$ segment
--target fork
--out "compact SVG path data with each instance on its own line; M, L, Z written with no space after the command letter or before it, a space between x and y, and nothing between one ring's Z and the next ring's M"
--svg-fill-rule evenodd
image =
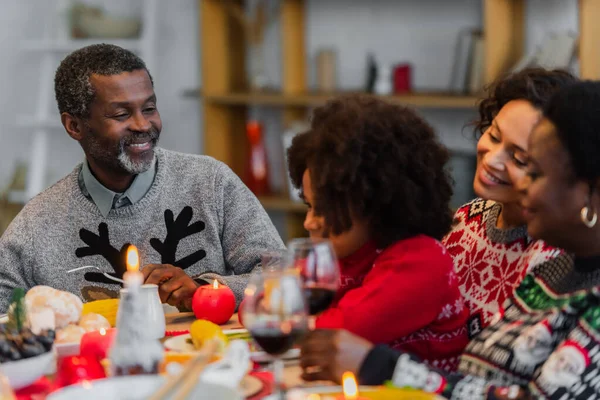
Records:
M98 267L89 265L90 266L84 266L72 269L66 272L70 273L86 269L94 269L101 273L107 278L120 283L124 284L124 282L122 279L114 277L103 271Z

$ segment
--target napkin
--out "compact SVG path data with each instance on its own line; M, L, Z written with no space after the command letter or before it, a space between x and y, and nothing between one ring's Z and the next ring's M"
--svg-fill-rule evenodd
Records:
M226 386L234 389L238 388L241 381L248 372L250 365L250 350L247 342L243 340L235 340L230 342L224 357L219 361L211 364L206 367L200 377L200 381L210 383Z

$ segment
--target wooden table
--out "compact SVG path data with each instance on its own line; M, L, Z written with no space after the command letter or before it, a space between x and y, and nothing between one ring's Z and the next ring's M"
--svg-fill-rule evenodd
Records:
M166 331L188 331L192 322L194 322L196 319L193 313L190 312L184 313L166 314ZM289 388L301 386L306 386L306 383L300 378L302 370L297 362L286 362L284 372L284 385ZM244 327L239 323L237 314L234 314L230 320L225 324L220 326L224 330L242 328ZM324 384L321 381L319 385Z

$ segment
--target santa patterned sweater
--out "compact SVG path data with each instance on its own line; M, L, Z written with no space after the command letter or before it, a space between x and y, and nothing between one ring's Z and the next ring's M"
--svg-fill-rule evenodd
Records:
M420 388L453 399L521 399L542 398L559 400L600 398L600 257L589 259L576 259L574 264L571 258L563 255L535 267L524 279L498 315L498 321L485 329L471 341L461 357L459 373L451 374L429 367L410 354L394 354L391 350L378 347L372 350L363 364L359 375L363 383L374 384L390 378L395 386Z
M344 328L375 343L385 343L393 348L411 352L420 356L432 365L447 370L455 370L459 356L468 342L467 325L468 311L464 305L453 269L452 260L440 242L428 236L420 235L393 243L381 251L372 243L368 243L351 256L341 260L341 286L333 305L316 319L317 328Z
M488 325L503 303L511 294L514 289L533 266L560 255L561 251L546 244L542 241L535 241L527 235L526 225L511 229L498 229L497 222L502 206L498 203L481 199L475 199L458 209L455 215L452 229L442 241L453 258L461 292L470 311L469 326L469 336L473 337Z

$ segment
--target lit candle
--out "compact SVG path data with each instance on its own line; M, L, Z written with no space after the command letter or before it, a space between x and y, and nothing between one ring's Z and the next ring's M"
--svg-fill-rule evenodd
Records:
M353 373L348 371L343 373L342 380L342 384L344 399L349 400L356 400L358 397L358 387L357 382Z
M358 385L355 376L352 372L348 371L342 375L342 395L337 397L336 400L363 400L368 399L359 395Z
M117 329L111 328L107 330L103 328L102 329L85 333L81 338L80 353L83 356L90 356L94 357L100 361L107 357L108 352L113 342Z
M126 261L127 271L124 275L125 286L131 290L136 291L143 283L143 274L139 271L140 261L138 251L135 245L130 245L127 250Z
M220 285L216 279L215 279L212 285L204 285L199 287L194 293L192 301L192 308L197 319L204 319L220 325L229 321L235 310L235 297L231 289L225 285Z
M109 356L112 374L118 376L144 374L156 374L164 355L164 347L154 336L152 330L148 329L146 317L148 314L147 309L151 304L140 300L140 288L143 283L143 275L139 270L140 261L136 246L130 245L127 250L126 259L127 271L123 277L128 290L121 293L117 322L117 333L110 349Z

